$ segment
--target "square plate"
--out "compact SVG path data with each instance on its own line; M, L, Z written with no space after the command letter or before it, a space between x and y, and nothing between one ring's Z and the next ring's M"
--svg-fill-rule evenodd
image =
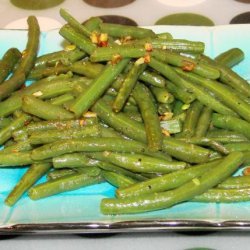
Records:
M31 233L101 233L124 232L161 231L174 230L250 230L250 202L227 204L221 204L211 203L207 204L190 202L186 202L164 210L132 215L106 216L100 213L99 205L102 198L107 197L112 197L114 194L114 188L110 185L106 183L99 184L36 201L32 201L25 195L14 207L10 208L4 205L4 200L7 195L20 178L26 169L4 168L0 170L0 234ZM245 53L245 60L233 68L246 79L250 79L250 48L249 44L250 38L250 25L231 25L229 26L204 27L158 26L149 27L158 33L163 32L171 32L175 38L181 38L206 42L206 47L205 54L213 57L226 50L233 47L240 47ZM25 48L27 36L27 31L23 30L0 30L0 58L8 48L13 46L21 50ZM58 30L52 30L41 34L40 50L39 54L55 51L61 49L63 40L58 33Z

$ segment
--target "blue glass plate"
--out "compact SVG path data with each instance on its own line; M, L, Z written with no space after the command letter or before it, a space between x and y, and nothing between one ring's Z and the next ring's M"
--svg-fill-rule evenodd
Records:
M99 184L37 201L30 200L26 194L12 209L4 205L4 199L21 177L25 169L4 168L0 170L0 234L25 233L47 233L51 232L60 233L97 233L154 231L181 230L233 230L250 229L250 202L227 204L217 204L213 203L207 204L188 202L160 211L131 215L105 216L100 213L99 205L102 198L107 197L112 197L114 194L114 188L107 183ZM159 26L148 27L157 32L171 32L175 38L185 38L191 40L202 41L206 43L206 54L212 57L232 47L240 47L245 53L245 60L234 68L240 74L246 79L250 79L250 25L229 25L231 26L203 27ZM8 48L13 46L23 50L25 47L27 36L27 31L23 30L0 30L0 58ZM52 30L41 35L40 54L55 51L61 49L63 40L58 33L58 30Z

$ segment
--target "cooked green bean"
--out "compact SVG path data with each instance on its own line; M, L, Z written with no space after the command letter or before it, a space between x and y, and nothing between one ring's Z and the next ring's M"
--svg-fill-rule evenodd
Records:
M92 31L98 32L99 30L99 25L103 22L101 18L97 17L90 17L90 18L83 23L83 24L89 31L94 32Z
M56 66L57 64L68 65L69 65L85 57L86 55L87 54L83 51L77 48L72 47L74 48L68 47L70 48L69 50L67 46L64 50L62 50L45 54L38 57L37 58L35 64L35 68L40 68Z
M200 114L203 107L203 106L199 101L196 101L192 102L188 110L187 111L186 117L183 125L183 129L181 135L182 137L186 137L188 138L192 137L195 133L195 131Z
M52 180L60 178L66 176L77 173L78 172L74 169L64 168L66 169L58 169L51 171L47 174L47 180Z
M104 101L100 99L93 107L92 110L97 113L98 117L104 121L108 125L114 128L118 131L133 139L146 143L146 136L145 131L143 125L133 120L128 118L125 114L121 113L114 113L110 107L106 105ZM167 152L169 155L173 156L178 159L189 162L197 163L206 162L208 159L211 152L204 148L198 147L192 144L188 144L183 142L181 142L176 139L169 137L164 137L163 142L163 151Z
M9 146L5 146L3 150L0 151L0 154L12 153L19 152L28 151L33 149L29 142L26 140L22 141L21 141Z
M79 96L75 100L70 107L70 110L75 113L76 116L79 117L89 109L94 103L105 91L111 85L113 81L121 72L129 61L128 59L123 59L123 60L114 65L111 64L107 65L103 72L97 77L85 92Z
M218 79L220 75L220 70L215 67L211 65L205 64L201 62L200 63L195 60L188 57L183 56L175 52L170 51L168 50L156 49L154 50L153 50L151 55L155 57L157 59L166 63L168 63L174 66L180 67L182 70L186 71L190 71L195 73L206 78L213 79Z
M236 112L242 117L248 121L250 121L250 105L245 102L238 97L235 93L226 88L220 83L217 81L212 80L203 78L196 75L190 72L186 72L180 71L178 69L178 73L187 79L188 79L202 86L203 86L211 91L219 98L220 98L223 103Z
M73 16L68 13L65 9L61 8L60 10L60 14L63 19L68 22L68 24L78 31L85 35L85 36L89 37L91 34L91 32L83 25L76 20Z
M156 100L160 103L173 103L174 99L174 96L166 89L168 88L161 88L153 86L150 86L150 89Z
M214 188L216 189L211 189L204 193L193 198L191 201L196 202L215 202L226 203L239 202L250 201L250 190L249 188L231 189L220 189Z
M12 152L11 154L8 152L0 154L0 167L17 166L23 166L31 164L35 162L35 161L31 159L31 151L26 151L24 152Z
M125 25L116 24L106 23L100 23L99 27L100 27L101 32L103 32L115 37L125 37L130 36L134 38L141 38L154 37L156 36L154 32L152 30L138 27Z
M29 188L31 188L42 176L48 172L51 167L51 163L39 163L37 164L32 164L22 177L21 179L14 188L8 195L6 199L5 200L5 204L9 206L13 206Z
M91 42L90 39L81 34L72 28L67 24L61 28L59 32L62 37L63 37L71 43L75 44L78 48L82 50L88 54L90 54L95 50L96 46L96 45Z
M162 149L162 145L163 137L161 130L160 123L157 112L156 108L153 102L153 98L148 88L144 85L140 83L137 83L133 91L133 97L135 98L136 102L139 107L144 123L145 128L148 147L151 151L155 152L160 150Z
M244 58L244 53L241 49L237 48L232 48L222 53L215 57L215 61L220 64L228 67L231 68L235 65L241 62Z
M211 123L212 113L212 111L210 107L204 106L202 110L201 111L200 117L199 117L197 125L195 131L194 136L197 137L202 137L206 136L206 134L208 130Z
M72 153L70 154L66 154L59 156L55 157L52 159L53 165L53 167L57 169L66 167L70 168L74 168L86 166L98 166L99 162L99 161L92 159L91 159L88 157L83 153Z
M32 16L29 16L27 20L28 26L29 26L28 31L28 39L26 47L26 49L23 54L19 64L14 73L10 78L0 85L0 100L2 100L7 97L14 91L22 86L22 85L25 81L26 76L30 73L29 72L34 65L36 58L37 53L39 44L39 40L40 30L36 17Z
M177 99L181 101L186 104L190 104L192 102L196 99L195 95L184 90L178 86L174 84L170 81L167 80L166 83L166 89Z
M140 76L139 77L140 80L148 84L152 85L156 87L161 87L161 88L165 87L166 83L166 82L165 78L155 72L147 70L144 70Z
M169 50L177 52L192 53L203 53L205 48L205 44L202 42L191 41L183 39L171 39L167 40L159 38L144 38L146 39L132 40L125 45L129 46L133 45L134 46L145 46L145 44L150 44L150 47L151 45L153 49L158 49Z
M109 162L113 164L134 172L141 173L162 173L162 174L184 169L187 165L185 162L169 161L141 154L122 153L108 152L95 152L88 155L98 160L105 161Z
M212 123L215 127L232 130L233 131L238 132L250 139L250 123L242 119L236 118L237 117L228 116L217 114L213 114L212 119Z
M223 104L211 95L201 86L196 85L191 82L187 81L181 77L169 66L153 58L152 57L148 65L158 71L175 84L179 87L183 89L183 88L187 90L187 92L189 92L193 93L200 102L204 105L211 107L211 108L219 113L223 114L227 114L236 115L235 112ZM183 72L182 70L178 70L176 69L177 72Z
M121 138L114 138L92 137L88 137L81 139L76 139L64 140L44 145L33 150L32 153L32 159L37 160L41 160L50 158L58 156L63 154L77 152L86 152L103 151L107 151L128 152L134 151L135 152L142 152L146 151L146 145L135 141L126 140Z
M16 64L20 59L22 55L21 54L19 50L15 48L9 48L11 49L7 50L0 61L0 84L5 80L12 71L14 68Z
M240 152L246 151L250 151L250 142L236 142L234 143L230 143L224 144L224 146L229 152L238 151L242 151Z
M101 210L103 214L113 214L136 213L157 210L167 208L173 206L177 204L194 198L194 197L203 193L215 186L224 180L229 176L234 173L243 162L243 154L239 152L235 152L230 154L226 157L216 166L203 174L198 178L194 178L190 181L183 185L171 191L165 191L167 192L149 194L136 197L131 197L120 199L106 198L101 201Z
M43 198L57 194L68 191L70 191L94 184L97 184L103 181L102 177L100 176L96 176L94 177L89 175L85 173L74 173L76 174L67 175L63 177L48 181L49 182L42 183L35 186L30 189L28 193L29 197L33 200L35 200Z
M135 196L152 193L161 192L177 188L189 181L200 176L206 172L210 169L218 165L222 160L217 160L212 162L199 165L185 169L177 171L157 177L137 183L128 187L122 188L117 189L116 194L117 196L122 198L126 197Z
M1 145L9 139L11 138L12 134L13 131L22 127L28 122L31 120L31 116L30 116L26 114L22 114L21 116L12 120L10 124L0 130L0 145Z
M113 110L116 112L120 112L124 106L128 98L131 94L135 86L139 76L146 67L146 64L139 64L135 62L133 66L128 73L125 78L122 84L114 101L113 106Z
M94 136L98 136L100 135L100 131L99 126L95 125L91 125L93 126L85 126L81 128L76 128L64 130L52 130L35 132L31 133L30 137L28 139L31 145L38 145L50 143L55 142L59 140L72 139L78 139L86 137Z
M141 46L127 46L117 45L113 45L109 47L99 47L94 50L90 57L90 61L93 62L99 62L116 60L117 57L119 59L124 58L139 58L145 56L147 53L145 47Z
M160 122L161 128L162 128L171 134L173 134L180 133L182 130L182 122L178 119L169 119L171 120L162 121Z
M131 185L135 183L138 182L130 177L124 175L109 171L102 170L102 175L106 181L110 183L112 185L116 187L126 187Z
M48 91L52 88L53 90L56 89L60 91L56 93L58 94L64 94L65 92L61 93L60 89L64 89L65 88L61 86L67 85L67 83L72 76L72 74L69 74L65 75L61 75L53 77L49 77L36 82L35 82L29 86L18 91L13 93L10 97L2 102L0 102L0 117L4 117L9 115L13 113L16 110L20 109L22 105L22 97L26 95L32 95L36 93L42 94L42 96L44 92L46 92L50 93L52 91ZM49 95L48 98L52 97L54 96ZM58 85L60 86L62 87L58 87ZM67 91L69 91L68 89L67 87Z
M69 101L70 101L74 100L74 96L71 94L64 94L57 97L53 97L55 98L50 99L50 103L54 105L62 105Z
M74 115L68 111L61 107L44 101L40 100L37 98L30 96L24 96L22 100L22 107L23 111L41 118L47 120L68 120L74 118Z

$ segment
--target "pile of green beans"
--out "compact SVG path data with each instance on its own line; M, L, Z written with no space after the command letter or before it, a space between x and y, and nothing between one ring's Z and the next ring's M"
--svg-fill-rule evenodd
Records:
M235 73L232 67L244 60L244 52L239 48L233 48L224 52L213 59L204 55L205 43L173 38L170 33L157 34L150 29L105 23L95 16L82 24L62 8L59 13L67 23L58 32L69 44L62 50L39 56L39 24L34 16L28 18L29 29L27 45L23 53L12 47L5 53L0 61L0 145L4 146L0 153L0 173L2 168L30 166L21 179L6 197L5 204L13 207L26 192L31 199L35 200L92 185L97 185L106 181L116 188L115 197L102 199L100 206L101 212L107 214L138 213L168 208L183 202L230 202L249 201L250 177L244 169L250 162L250 87L246 80ZM26 80L34 80L30 86L22 87ZM36 184L43 176L47 176L47 180Z

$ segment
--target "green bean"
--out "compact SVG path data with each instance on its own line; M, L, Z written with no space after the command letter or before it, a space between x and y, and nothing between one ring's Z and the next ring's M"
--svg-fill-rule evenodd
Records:
M30 72L30 73L27 78L29 80L39 80L46 77L54 75L58 75L64 73L66 73L70 71L70 66L66 65L59 65L59 64L53 67L39 68L33 68Z
M24 96L22 100L22 109L26 112L46 120L68 120L73 118L74 116L73 114L59 106L54 105L44 101L40 100L37 98L30 96Z
M240 152L246 151L250 151L250 142L237 142L239 143L235 142L237 143L229 143L224 145L224 146L229 152L238 151L242 151Z
M72 28L68 25L66 24L61 28L59 32L62 37L63 37L71 43L75 44L78 48L82 50L88 54L90 54L95 50L96 46L96 45L91 42L90 39L89 39Z
M212 119L212 124L217 127L219 128L228 129L237 132L241 133L249 139L250 139L250 123L244 120L234 117L217 114L213 114Z
M27 151L23 152L13 152L10 154L9 152L1 154L0 155L0 167L17 166L23 166L31 164L35 162L35 161L31 159L31 151Z
M0 155L1 154L20 152L32 150L32 147L28 141L22 141L18 142L10 146L5 146L3 150L0 151Z
M59 156L53 158L52 160L54 168L55 168L57 169L66 167L71 168L76 168L86 166L98 166L99 161L91 159L84 154L82 153L72 153L70 154L66 154Z
M199 117L197 125L195 131L194 136L197 137L201 137L206 136L206 134L209 128L211 121L212 115L212 111L210 107L204 106L202 110L201 111L200 117Z
M21 86L24 82L26 77L33 66L35 62L36 56L38 49L39 43L39 39L40 31L39 26L37 20L34 16L29 16L27 20L29 28L28 29L28 39L26 49L18 66L11 78L6 81L0 85L0 100L2 100L10 95L12 92L21 87Z
M145 46L145 44L149 44L151 45L153 49L158 49L169 50L177 52L190 53L203 53L205 48L205 44L202 42L191 41L183 39L171 39L167 40L159 38L144 38L146 39L133 40L124 45L131 46L131 45L136 46Z
M45 54L38 57L37 58L35 64L35 69L40 68L56 66L58 64L66 65L70 65L75 62L85 57L86 55L86 53L77 48L66 47L64 50L62 50Z
M163 50L156 49L152 51L151 55L157 59L166 63L168 63L174 66L180 67L182 70L186 71L190 71L195 73L206 78L213 79L218 79L220 76L220 70L215 67L211 65L205 64L201 62L200 63L188 57L183 56L175 52L174 52L167 50Z
M228 67L231 68L240 62L244 59L244 53L241 49L237 48L232 48L222 53L215 57L215 61L220 64Z
M192 138L179 137L178 139L187 143L192 143L196 145L207 146L208 146L217 151L223 154L228 154L229 152L221 143L220 139L216 140L214 138L200 137L190 137Z
M118 131L124 134L132 139L140 141L146 143L146 136L145 131L143 125L133 120L128 118L125 114L121 113L116 113L112 112L112 109L102 100L98 100L95 104L92 109L93 111L97 113L98 117L104 121L108 125L114 128ZM169 137L164 137L163 142L163 151L167 152L170 155L176 158L184 161L198 163L207 161L211 152L208 150L194 145L181 142L176 139Z
M116 58L120 59L121 58L139 58L145 56L147 53L145 47L141 46L131 46L115 45L111 45L113 46L105 47L99 47L94 50L90 57L90 61L93 62L99 62L116 60Z
M182 122L178 119L169 119L171 120L162 121L160 122L161 128L162 128L171 134L173 134L180 133L182 130Z
M150 92L146 86L138 82L133 91L133 97L135 98L136 102L139 107L144 123L146 134L148 147L151 151L155 152L161 150L162 148L162 142L163 138L160 126L160 122L158 116L156 108L153 102L153 99Z
M68 13L65 9L61 8L60 10L60 14L63 19L68 22L68 24L78 31L84 35L88 37L91 35L91 32L83 25L76 20L73 16Z
M99 25L103 22L101 18L97 17L90 17L90 18L83 23L83 24L89 31L94 32L92 31L98 32L99 30Z
M152 30L138 27L125 25L116 24L106 23L100 23L99 27L100 27L101 32L107 33L108 34L114 37L125 37L130 36L134 38L141 38L154 37L156 36L154 32Z
M122 84L114 101L113 106L113 110L116 112L120 112L124 106L128 98L131 94L135 86L139 76L146 67L146 64L138 64L136 61L133 66L128 73L125 78Z
M57 129L58 130L64 130L76 128L81 128L85 126L97 124L97 119L95 118L85 118L81 119L72 120L60 121L59 120L53 121L44 121L34 122L27 125L24 129L19 131L15 131L14 133L21 133L21 134L25 132L29 134L29 135L34 132L44 131Z
M117 65L111 65L113 64L107 65L107 66L104 70L93 82L86 91L86 92L77 97L70 107L70 110L75 113L76 116L78 117L82 114L86 112L94 103L105 91L110 86L113 81L121 72L129 61L128 59L123 59L123 60L116 64Z
M101 176L97 176L93 177L85 173L75 173L77 174L66 175L66 176L43 183L37 185L31 188L28 193L29 197L33 200L35 200L58 194L63 192L75 190L83 187L95 184L102 182L102 178Z
M189 104L195 100L195 95L191 93L189 93L178 86L177 86L170 81L167 80L166 83L166 89L177 99L181 101L186 104Z
M247 97L250 97L250 89L249 85L247 81L241 77L239 75L229 68L217 63L209 58L203 55L202 56L201 60L202 60L219 68L221 73L220 78L219 80L224 83L230 86L236 90L238 92L239 92Z
M117 189L116 194L117 196L122 198L126 197L135 196L152 193L161 192L177 188L189 181L202 175L203 174L219 164L221 160L217 160L215 161L195 166L185 169L177 171L157 177L137 183L128 187L122 188Z
M228 178L217 186L216 188L223 189L236 189L249 188L250 186L250 176L248 175L244 176L233 176Z
M162 32L164 33L157 33L157 37L159 38L168 40L173 39L173 37L171 33L167 32Z
M54 105L62 105L67 102L70 101L74 100L74 96L71 94L64 94L57 97L53 97L55 98L50 99L50 103Z
M103 151L107 151L128 152L134 151L135 152L142 152L146 151L146 145L135 141L131 141L120 138L114 138L92 137L88 137L81 139L76 139L64 140L44 145L33 150L32 153L32 159L39 160L46 159L58 156L63 154L77 152L86 152Z
M95 78L103 71L104 67L104 65L96 63L92 63L89 61L78 61L70 66L70 70L75 73L86 76L87 77L91 78Z
M226 203L239 202L250 201L250 190L249 188L233 189L220 189L214 188L216 189L211 189L204 193L193 198L191 201L196 202L215 202Z
M59 140L76 139L93 136L99 136L100 134L99 126L95 125L91 126L85 126L81 128L76 128L64 130L52 130L35 132L31 133L30 137L28 139L31 145L38 145L50 143L55 142Z
M220 98L223 103L236 112L242 117L248 121L250 121L250 105L245 102L238 97L237 95L226 88L220 83L217 81L212 80L203 78L198 76L194 74L193 73L180 71L178 69L178 73L187 79L188 79L202 86L203 86L214 93L218 98Z
M98 166L100 169L112 172L123 175L127 176L135 180L139 181L143 181L147 179L146 177L138 173L135 173L110 163L99 161Z
M211 107L211 108L219 113L226 114L236 115L236 113L226 106L219 101L210 94L201 86L196 85L191 82L187 81L181 77L169 66L153 58L152 57L148 65L156 70L157 70L167 78L179 87L183 89L183 88L189 92L193 93L200 102L204 105ZM178 73L183 71L181 70L175 69ZM190 74L192 73L187 73Z
M65 88L62 88L62 83L63 85L67 85L68 79L72 77L71 73L66 75L62 75L54 77L51 77L35 82L31 85L18 91L13 93L11 97L2 102L0 102L0 117L4 117L9 115L13 113L16 110L21 108L22 104L22 97L26 95L31 95L38 92L38 93L43 94L43 92L51 92L47 90L56 88L58 90L63 89ZM56 87L54 86L58 86L60 84L61 88ZM53 97L53 96L49 95L48 98ZM62 93L59 94L64 94L64 92Z
M222 138L222 140L226 140L222 142L225 143L230 143L230 139L231 141L232 142L237 142L244 141L248 141L248 140L245 136L240 133L235 132L228 130L218 129L208 130L207 137L209 138ZM214 139L216 140L218 139Z
M107 152L96 152L89 155L92 155L90 156L98 160L105 161L109 162L113 164L134 172L141 173L167 173L179 170L185 168L187 164L185 162L169 161L164 160L157 158L140 154L123 153Z
M191 105L189 109L187 111L186 118L183 125L183 129L181 135L182 136L188 138L192 137L195 133L195 131L200 114L203 107L203 105L198 101L194 101Z
M0 129L1 129L7 126L12 122L12 118L8 117L9 118L0 118Z
M0 61L0 84L5 80L12 71L14 68L16 64L20 59L22 55L21 54L19 50L15 48L9 48L11 49L7 50Z
M174 96L166 89L168 88L161 88L153 86L150 86L150 89L154 96L157 101L157 102L162 103L173 103L174 99Z
M37 181L51 168L51 164L47 163L37 163L39 164L34 164L30 166L26 173L22 176L21 180L17 183L13 190L11 191L5 200L5 204L9 206L13 206L29 188L31 188L36 182Z
M5 127L0 130L0 145L1 145L9 139L11 138L12 134L13 131L22 127L28 122L31 120L31 116L30 116L26 114L22 114L20 117L13 119L13 120L9 125Z
M116 187L126 187L137 182L138 181L136 181L130 177L124 175L109 171L102 170L102 175L106 181L110 183L112 185Z
M167 192L149 194L136 197L131 197L120 199L108 198L101 200L101 212L104 214L112 214L135 213L156 210L167 208L175 205L182 202L192 199L196 196L201 194L220 183L237 170L239 166L243 163L243 154L239 152L234 152L225 157L222 162L213 168L210 169L198 178L194 178L190 181L179 187L171 191L165 191Z
M77 173L78 172L74 169L70 169L67 168L63 169L58 169L51 171L47 174L47 179L48 181L56 179L70 175Z
M162 88L165 87L166 83L166 82L165 78L155 72L147 70L144 70L140 76L139 77L140 80L148 84L153 85L153 86Z
M243 151L244 159L244 164L248 164L249 166L250 162L250 151Z

